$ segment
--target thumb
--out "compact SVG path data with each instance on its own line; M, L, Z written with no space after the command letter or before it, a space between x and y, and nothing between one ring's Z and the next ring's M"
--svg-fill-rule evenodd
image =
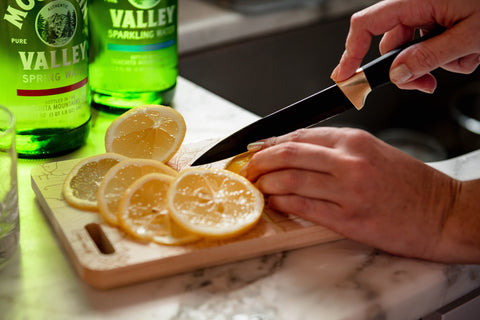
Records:
M472 47L473 39L468 39L471 32L464 32L460 28L454 27L437 36L414 45L402 51L393 62L390 71L390 75L391 81L398 85L401 85L415 80L424 76L430 72L453 61L461 58L468 54L472 53L476 50Z

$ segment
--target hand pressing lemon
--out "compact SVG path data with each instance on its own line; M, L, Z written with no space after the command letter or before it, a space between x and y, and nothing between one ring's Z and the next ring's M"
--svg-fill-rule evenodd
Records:
M105 134L105 146L107 153L90 157L79 162L67 176L63 189L64 198L70 205L83 210L98 211L108 223L122 229L134 238L170 245L180 245L204 238L224 239L240 235L253 227L262 215L264 203L263 196L259 190L246 179L234 172L248 161L249 156L234 160L225 169L189 168L179 173L165 164L178 150L184 139L186 131L185 122L181 114L172 108L156 105L148 105L131 109L112 122Z

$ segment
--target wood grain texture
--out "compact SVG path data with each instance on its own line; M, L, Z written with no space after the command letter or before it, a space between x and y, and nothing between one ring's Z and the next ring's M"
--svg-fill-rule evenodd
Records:
M80 277L92 287L106 289L165 276L268 254L341 239L339 235L325 228L293 216L289 216L266 209L261 219L253 229L238 237L227 240L201 240L191 244L179 246L169 246L135 240L119 229L108 225L98 213L79 210L68 205L64 200L61 191L65 177L79 159L42 164L33 169L31 175L33 189L44 214L49 221L53 230ZM178 153L169 163L173 168L180 169L192 163L195 158L215 141L207 141L202 143L183 146ZM224 161L209 165L213 167L223 167Z

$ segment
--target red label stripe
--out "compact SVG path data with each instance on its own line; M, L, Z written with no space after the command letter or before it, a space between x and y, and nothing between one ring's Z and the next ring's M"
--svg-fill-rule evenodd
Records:
M17 89L17 96L43 96L54 95L69 92L77 89L82 87L86 85L88 81L88 77L74 84L62 87L49 89L35 90L27 90Z

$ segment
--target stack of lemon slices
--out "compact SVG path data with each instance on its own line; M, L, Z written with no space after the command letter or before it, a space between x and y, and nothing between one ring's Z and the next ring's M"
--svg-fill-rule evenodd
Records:
M181 114L172 108L156 105L147 105L132 109L117 118L108 128L105 137L105 147L107 152L84 159L75 165L66 178L63 188L64 199L70 205L81 210L98 211L109 224L119 227L132 236L136 238L168 245L179 245L205 238L223 239L239 235L251 229L260 218L263 210L264 202L261 192L245 178L234 172L239 170L239 164L230 162L228 169L189 168L178 172L165 164L177 152L183 141L186 131L185 122Z

